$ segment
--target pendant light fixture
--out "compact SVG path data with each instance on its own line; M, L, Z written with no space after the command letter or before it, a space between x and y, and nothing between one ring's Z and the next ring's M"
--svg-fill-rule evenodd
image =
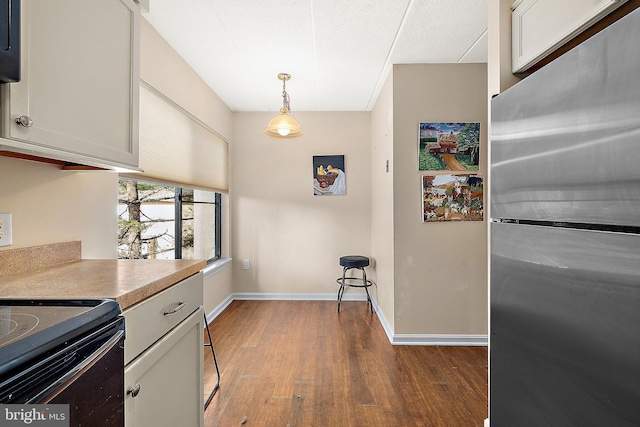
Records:
M281 114L271 119L263 133L266 136L271 138L280 139L298 138L304 135L304 133L298 121L294 117L290 115L290 103L289 96L286 91L286 81L290 80L291 76L285 73L280 73L277 78L283 82L283 90L282 94L283 100L283 106L280 110Z

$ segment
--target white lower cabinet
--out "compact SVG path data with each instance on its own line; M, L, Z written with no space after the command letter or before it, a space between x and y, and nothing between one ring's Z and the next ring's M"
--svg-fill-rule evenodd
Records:
M199 273L124 312L127 331L125 343L125 427L165 427L186 426L200 427L204 426L203 393L204 370L203 349L204 311L202 305L202 274ZM147 338L151 337L152 344L137 355L127 354L127 340L143 336ZM159 321L166 321L168 318L177 323L156 341L154 337ZM200 303L195 309L189 308L194 295L199 295Z

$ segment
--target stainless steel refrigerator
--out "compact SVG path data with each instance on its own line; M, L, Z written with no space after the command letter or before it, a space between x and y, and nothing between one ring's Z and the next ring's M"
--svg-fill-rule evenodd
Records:
M640 8L492 99L491 170L490 423L492 427L597 426L640 426Z

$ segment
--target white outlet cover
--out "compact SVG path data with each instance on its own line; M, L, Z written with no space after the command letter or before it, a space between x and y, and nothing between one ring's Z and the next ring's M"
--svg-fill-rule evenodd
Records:
M0 246L7 246L12 245L12 213L0 213Z

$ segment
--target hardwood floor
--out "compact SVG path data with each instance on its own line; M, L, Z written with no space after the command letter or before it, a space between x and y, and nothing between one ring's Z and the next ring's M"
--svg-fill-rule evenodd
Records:
M205 412L205 426L241 426L244 418L246 426L426 426L461 427L482 426L487 414L487 347L391 346L376 314L371 314L365 302L343 301L340 314L336 312L336 303L329 301L234 301L209 325L221 374L221 386ZM210 354L205 348L205 374L206 390L215 383L216 378Z

